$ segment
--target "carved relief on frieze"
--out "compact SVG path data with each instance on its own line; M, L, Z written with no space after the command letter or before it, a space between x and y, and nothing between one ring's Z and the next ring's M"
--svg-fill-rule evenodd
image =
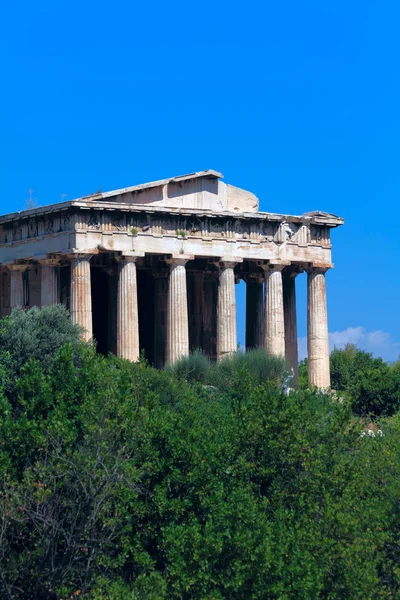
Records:
M125 222L125 218L124 215L116 215L118 216L113 216L111 224L113 230L119 231L121 232L126 230Z
M189 220L187 225L188 231L191 236L194 236L201 233L201 224L199 219L198 218L194 218Z
M284 220L279 225L275 234L274 239L277 243L284 243L292 241L295 241L295 236L297 229L295 225Z
M37 237L38 233L38 224L36 220L37 219L30 219L28 223L28 236L31 237Z
M236 237L240 239L249 239L250 235L250 228L248 223L244 221L238 220L237 219L235 229L236 233Z
M293 223L289 222L285 222L281 224L283 237L283 241L286 242L295 242L296 240L296 236L298 229L297 225Z
M211 234L212 234L214 238L215 236L220 237L220 236L225 237L225 222L222 220L216 219L212 219L210 223L211 225Z
M309 231L310 243L318 245L329 245L330 241L329 228L323 226L311 225Z
M175 233L177 228L174 219L168 217L163 219L162 230L162 232L166 235L175 235Z
M71 227L71 222L70 217L68 214L64 214L63 216L62 214L62 231L69 231Z
M45 219L44 227L44 231L46 235L52 234L54 231L54 222L52 216L49 216L49 217Z
M275 224L270 222L264 222L262 225L262 231L261 229L262 237L263 235L265 241L270 242L274 241L274 238L276 231L277 228Z
M137 225L138 231L143 232L151 232L152 223L152 219L151 216L143 213L140 213L137 217Z
M88 218L87 225L88 229L95 230L100 230L101 228L101 222L100 215L96 213L91 213Z
M20 222L15 222L13 225L12 233L13 241L18 241L22 239L22 229L19 223Z

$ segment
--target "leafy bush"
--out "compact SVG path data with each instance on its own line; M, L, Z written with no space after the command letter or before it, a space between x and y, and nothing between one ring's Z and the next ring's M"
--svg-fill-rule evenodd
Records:
M171 371L177 378L182 379L200 381L206 380L211 367L211 361L204 352L200 350L196 350L187 357L182 357L173 364L175 365L167 365L166 369Z
M400 597L400 525L398 499L400 495L400 414L380 423L384 436L361 436L360 422L351 415L349 402L335 402L326 394L306 390L285 394L279 384L285 375L285 364L261 353L237 354L211 367L200 356L190 357L180 369L155 370L142 361L136 364L111 356L97 355L94 346L72 342L59 348L45 361L41 352L16 370L4 359L0 364L0 474L0 597L50 600L80 597L94 600L215 598L219 599L276 598L345 598ZM13 390L8 385L10 371L16 375ZM400 370L386 365L391 374ZM371 364L362 356L358 363ZM380 392L384 382L375 383ZM217 385L199 385L199 381Z
M27 311L18 308L13 311L11 315L0 320L0 364L5 367L7 374L7 386L14 389L15 380L22 368L31 359L37 360L45 372L49 370L53 362L56 352L61 346L68 344L79 345L80 330L78 326L72 323L68 312L63 305L54 305L42 309L34 307Z
M0 401L0 470L4 474L0 502L3 527L0 536L0 595L24 598L167 598L303 598L386 597L399 591L397 570L392 558L400 551L397 539L399 528L395 507L400 490L400 437L389 430L383 438L360 439L360 425L353 420L346 404L333 403L327 395L313 392L293 392L288 396L275 385L261 383L241 361L225 394L216 394L205 386L192 386L169 371L159 372L143 363L133 365L119 358L98 356L92 346L61 347L46 374L38 361L29 361L18 378L18 406L12 406L4 389Z
M209 383L223 389L230 387L235 379L235 374L245 371L248 371L253 381L260 383L268 381L279 383L283 382L288 374L288 369L284 359L276 356L270 355L263 349L252 349L246 352L237 352L212 365L208 378Z
M400 373L397 373L390 365L384 365L379 369L374 369L361 373L352 383L350 390L353 409L356 415L373 417L385 415L392 415L399 410L400 404Z

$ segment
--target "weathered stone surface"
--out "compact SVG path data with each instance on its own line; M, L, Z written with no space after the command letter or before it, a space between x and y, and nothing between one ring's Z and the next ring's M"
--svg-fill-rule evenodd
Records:
M117 306L117 355L131 361L137 361L140 353L139 346L139 330L138 309L137 288L136 265L136 257L133 256L129 257L123 257L119 264L119 268Z
M314 211L298 215L258 212L258 200L252 193L224 183L217 171L202 171L11 214L0 216L0 316L6 315L17 305L49 305L61 299L70 309L73 320L84 329L84 339L91 339L94 331L99 352L112 352L136 361L141 348L158 367L166 361L173 362L199 346L212 358L225 356L237 350L235 279L248 278L265 269L264 298L261 284L248 280L246 318L246 347L263 346L271 353L286 356L297 379L297 342L294 281L282 280L282 268L287 273L309 269L308 313L310 385L329 387L329 366L327 344L326 299L324 271L332 267L330 230L343 224L343 219L326 212ZM186 276L186 262L190 275Z
M44 259L40 261L41 267L41 291L40 289L41 303L42 307L50 306L59 302L58 283L57 268L58 270L58 261L53 259Z
M310 387L325 388L330 388L329 350L327 311L325 269L312 268L308 270L308 374Z
M71 260L71 307L70 309L72 321L77 324L82 328L82 338L86 341L91 340L93 335L92 322L92 305L91 286L90 255L84 254L75 254Z
M271 355L285 356L285 332L283 302L282 271L283 266L279 265L274 265L265 269L265 290L264 313L264 347Z
M168 260L170 267L168 294L167 339L167 363L172 364L180 358L189 354L189 340L188 317L187 293L186 280L186 267L187 259L183 258L173 258Z
M237 351L236 314L236 302L234 269L237 263L224 260L219 263L219 278L218 297L217 320L217 356L219 360Z
M23 274L27 267L26 265L9 265L10 273L10 305L12 310L18 307L24 307L25 304L24 299Z

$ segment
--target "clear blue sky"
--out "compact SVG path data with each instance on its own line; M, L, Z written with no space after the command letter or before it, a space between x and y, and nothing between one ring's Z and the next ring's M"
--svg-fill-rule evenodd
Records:
M393 1L320 1L163 3L47 1L29 2L23 1L3 5L1 21L1 174L0 213L22 209L30 188L40 205L60 201L64 193L68 200L100 189L107 190L211 167L224 173L226 182L252 190L260 198L261 210L294 213L318 209L344 216L347 224L332 233L335 269L328 274L329 327L332 342L354 341L389 360L400 355L399 278L400 232L397 218L400 194L400 114L399 43L400 3ZM306 297L305 276L298 277L299 337L306 334ZM239 287L239 340L244 341L243 283Z

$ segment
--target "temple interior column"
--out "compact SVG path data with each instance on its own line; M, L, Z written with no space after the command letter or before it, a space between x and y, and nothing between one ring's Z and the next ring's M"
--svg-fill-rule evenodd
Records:
M189 311L188 311L190 320L189 325L189 346L191 351L201 349L203 348L203 326L204 304L204 272L199 270L187 273L188 281L188 299Z
M167 361L170 365L183 356L189 356L189 338L188 315L186 272L186 264L189 259L181 258L173 258L166 261L170 264L170 269L168 291L167 335Z
M161 368L164 366L166 358L167 330L167 317L168 295L168 278L167 273L163 270L159 271L154 271L153 273L155 284L154 323L155 321L154 334L154 363L157 368Z
M139 329L138 310L137 287L136 262L137 257L129 257L125 256L119 263L118 289L117 306L117 355L131 361L137 361L139 358Z
M297 328L296 300L295 279L298 273L291 273L283 276L283 294L284 312L285 334L285 356L293 377L293 386L298 388L298 351Z
M330 388L330 375L329 352L327 309L326 292L326 285L325 274L327 269L315 268L308 269L308 378L310 387L326 388Z
M206 271L204 275L203 299L203 351L213 360L215 360L217 356L217 313L218 295L217 272Z
M41 283L40 296L41 308L59 303L58 282L58 261L51 259L46 259L39 261L41 265Z
M253 348L263 348L263 319L264 321L263 308L264 301L263 294L263 275L251 274L246 277L246 350Z
M92 310L91 285L91 278L90 263L91 255L85 254L77 254L72 256L71 265L71 286L70 309L72 321L77 324L82 328L82 339L88 341L92 339L93 335Z
M26 265L9 265L10 275L10 305L11 311L17 307L24 307L25 304L24 293L23 274L27 267Z
M218 306L217 311L217 357L219 360L237 351L236 311L235 275L234 268L237 263L229 261L220 261L219 266Z
M264 309L264 347L267 352L273 355L285 356L285 337L284 314L283 304L282 265L269 265L265 270L265 287L264 292L265 296Z

